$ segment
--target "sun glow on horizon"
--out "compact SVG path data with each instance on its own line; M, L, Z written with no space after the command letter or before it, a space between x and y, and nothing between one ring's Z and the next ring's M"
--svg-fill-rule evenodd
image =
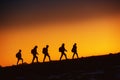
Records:
M0 52L4 54L1 54L1 57L2 55L0 62L2 66L11 65L16 64L16 60L15 55L19 49L22 49L22 56L24 60L24 62L31 63L32 57L31 53L30 52L32 48L36 45L38 45L39 61L42 62L43 60L42 48L46 46L47 44L50 46L49 49L49 53L51 57L52 60L59 60L60 54L58 51L58 48L62 45L60 44L65 43L65 48L69 51L67 52L66 53L69 59L71 59L72 55L71 50L72 47L75 42L77 43L79 57L86 56L98 55L107 54L111 52L116 53L114 52L119 52L120 48L119 49L120 42L119 44L120 39L118 34L120 29L119 19L120 19L118 16L113 16L115 17L104 17L96 19L96 18L91 20L85 21L76 21L72 23L65 23L63 24L59 23L40 25L41 24L35 26L37 27L31 26L31 28L30 29L26 28L16 29L10 30L6 30L3 32L1 32L5 35L1 37L5 40L1 41L2 45ZM38 27L41 26L43 27Z

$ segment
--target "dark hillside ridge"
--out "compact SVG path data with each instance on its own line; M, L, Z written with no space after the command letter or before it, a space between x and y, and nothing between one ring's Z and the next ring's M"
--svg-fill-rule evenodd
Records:
M111 54L99 56L94 56L76 59L71 59L59 61L55 61L40 63L28 64L24 64L16 66L1 67L0 70L0 80L71 80L69 79L74 80L120 80L120 53L116 53L118 54Z

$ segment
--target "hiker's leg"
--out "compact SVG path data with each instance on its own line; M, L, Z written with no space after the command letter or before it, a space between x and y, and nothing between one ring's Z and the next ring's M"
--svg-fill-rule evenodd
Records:
M72 59L74 59L75 53L73 53Z
M17 66L19 62L19 58L17 61Z
M49 59L50 62L51 60L49 54L47 54L47 55Z
M64 53L66 59L67 59L67 55Z
M32 63L34 63L35 56L33 56Z
M61 59L63 55L63 54L62 52L60 59L61 61Z
M35 56L37 62L38 62L38 58L39 57Z
M44 55L43 63L45 61L46 55Z
M77 57L78 58L79 58L78 53L76 53Z
M23 58L21 58L22 62L23 65Z

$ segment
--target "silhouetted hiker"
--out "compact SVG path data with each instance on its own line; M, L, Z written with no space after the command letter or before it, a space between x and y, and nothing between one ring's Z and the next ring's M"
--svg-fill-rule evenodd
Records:
M23 59L21 54L21 50L19 50L16 54L16 58L18 59L17 64L18 66L19 61L22 60L22 65L23 63Z
M48 51L48 49L49 45L45 45L47 46L43 48L42 52L44 55L43 63L45 60L46 56L48 56L49 60L50 61L51 61Z
M65 50L67 53L67 51L64 46L65 46L64 42L60 48L59 47L59 52L61 52L61 54L60 61L63 55L64 55L67 60L67 57L65 53Z
M79 58L77 52L77 48L76 44L77 46L76 42L73 46L72 50L71 50L73 53L72 59L74 59L74 55L76 54L77 58Z
M38 46L35 46L31 51L31 52L33 56L32 63L34 63L35 57L38 63L38 59L37 54L38 54L37 50Z

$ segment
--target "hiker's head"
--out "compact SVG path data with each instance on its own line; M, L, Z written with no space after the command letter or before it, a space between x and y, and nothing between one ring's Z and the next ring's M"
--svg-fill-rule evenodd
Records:
M76 44L77 43L73 44L76 45Z
M36 44L35 48L39 47L37 46Z
M21 49L19 49L19 52L21 52Z
M64 44L63 42L62 46L66 45Z
M48 46L50 45L46 45L46 48L50 47Z

